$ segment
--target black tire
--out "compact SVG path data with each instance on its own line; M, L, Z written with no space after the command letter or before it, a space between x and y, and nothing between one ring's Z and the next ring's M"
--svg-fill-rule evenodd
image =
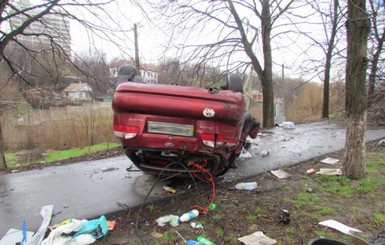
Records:
M243 89L242 78L240 74L238 73L232 73L228 75L227 80L227 85L228 89L233 91L235 92L239 92L243 93Z

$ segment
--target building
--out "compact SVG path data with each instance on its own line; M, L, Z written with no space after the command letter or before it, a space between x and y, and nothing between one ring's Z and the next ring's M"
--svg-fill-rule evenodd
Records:
M52 50L52 43L60 47L58 50L62 49L67 57L71 57L71 46L70 25L70 21L66 16L58 14L47 14L42 18L30 24L23 32L23 33L16 36L17 41L31 49L36 51L47 50ZM10 19L9 26L10 31L14 30L21 26L28 18L25 14L34 15L41 11L41 9L36 8L26 11L25 9L32 6L28 0L18 0L15 4L21 11L9 10L16 15Z
M67 87L63 90L63 94L71 101L88 101L92 100L92 93L93 91L91 87L86 83L78 82L80 83L72 83Z
M145 83L153 84L157 84L159 82L158 77L159 77L159 73L158 69L155 65L147 64L141 64L140 69L140 74L143 79ZM119 68L124 65L129 64L133 64L133 62L125 60L121 60L119 61L114 63L110 65L110 75L113 81L117 77Z

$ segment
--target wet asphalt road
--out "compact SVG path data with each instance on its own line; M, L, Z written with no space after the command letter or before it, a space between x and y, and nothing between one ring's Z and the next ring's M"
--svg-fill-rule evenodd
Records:
M8 174L0 176L0 239L11 228L21 229L22 221L26 221L28 231L36 231L41 223L40 211L42 206L53 204L54 208L52 225L68 218L87 219L98 217L102 215L140 205L154 182L154 177L146 175L138 171L128 173L125 169L131 165L129 160L124 156L101 160L83 162L67 165L49 167L39 170ZM306 160L343 149L345 142L345 130L330 122L318 122L314 123L296 125L295 130L288 130L277 128L265 132L254 141L250 152L253 157L240 160L237 169L231 169L226 175L223 181L235 181L284 166L293 165ZM378 130L368 130L366 134L366 141L378 140L385 137L385 129ZM158 183L147 201L152 201L165 197L161 188L164 183ZM271 154L263 158L257 153L270 148Z

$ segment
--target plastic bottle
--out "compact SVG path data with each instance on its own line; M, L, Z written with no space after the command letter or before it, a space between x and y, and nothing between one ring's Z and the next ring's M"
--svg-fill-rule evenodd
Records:
M202 236L198 236L197 241L203 244L204 245L216 245L215 243L210 241L210 240L207 239Z
M235 188L241 190L252 190L256 188L257 187L257 183L255 182L241 182L243 183L239 183L235 185Z
M179 217L179 221L180 223L182 222L186 222L197 217L199 215L199 211L196 209L194 209L186 213Z

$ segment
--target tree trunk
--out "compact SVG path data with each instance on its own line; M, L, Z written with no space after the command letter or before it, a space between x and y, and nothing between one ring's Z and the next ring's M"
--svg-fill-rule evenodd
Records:
M329 114L330 94L330 75L333 52L335 45L335 39L337 34L338 20L338 10L339 2L338 0L334 0L333 3L333 11L332 28L329 43L327 49L326 59L325 66L324 78L323 99L323 105L322 118L329 118Z
M357 113L349 116L347 123L346 141L345 148L346 149L345 156L345 163L343 167L343 173L351 179L359 179L365 177L365 136L366 126L367 120L366 113Z
M7 164L6 164L4 148L2 133L2 126L0 121L0 171L3 171L7 169Z
M370 23L366 11L365 0L349 0L348 5L347 38L348 43L347 54L346 83L346 101L347 123L346 143L345 147L346 153L345 162L343 168L343 173L351 179L358 179L365 176L365 141L366 119L367 100L366 79L366 70L368 61L367 56L367 39L370 28Z
M262 81L263 93L263 126L269 128L274 126L274 98L272 68L272 62L271 39L271 28L272 23L270 9L270 0L263 0L262 7L261 21L262 27L262 42L263 46L264 66Z

